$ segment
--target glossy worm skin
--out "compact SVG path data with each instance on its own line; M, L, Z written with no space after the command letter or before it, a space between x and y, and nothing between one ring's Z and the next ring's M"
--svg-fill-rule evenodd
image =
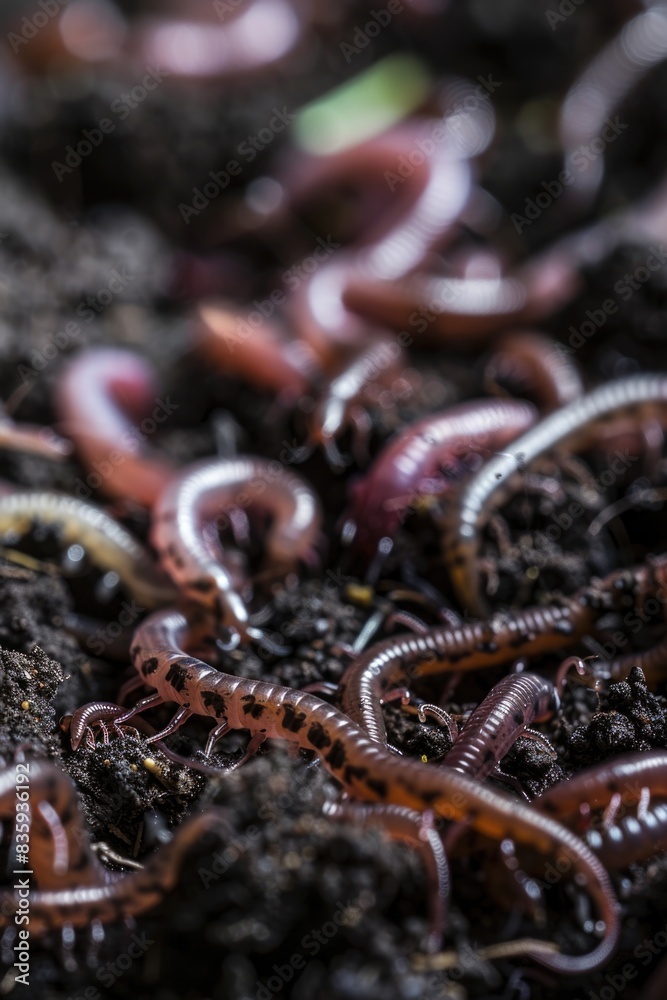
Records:
M153 370L145 359L124 349L93 348L82 352L67 366L57 386L55 400L58 416L90 474L101 480L100 486L107 494L125 499L129 497L148 507L152 504L173 475L173 467L146 444L147 434L141 431L142 422L153 433L168 417L172 404L165 405L158 397L158 390ZM138 420L139 426L134 425L131 418Z
M209 3L190 0L181 13L163 11L159 16L134 18L128 23L114 4L89 3L67 11L67 16L51 19L36 38L34 46L21 47L15 55L33 71L44 73L45 67L66 68L78 65L99 64L99 59L115 65L115 70L134 78L152 67L160 67L169 75L171 84L179 80L221 80L267 71L290 53L303 36L304 18L285 0L255 0L225 15L224 24L213 13ZM266 34L259 40L257 24L264 25Z
M464 348L488 341L491 336L525 318L532 287L515 274L484 276L461 274L441 276L417 271L397 280L368 284L352 275L345 291L344 302L353 311L395 329L413 327L422 339L428 339L436 344L453 343Z
M317 359L311 347L302 340L290 340L277 324L267 317L257 329L249 325L247 315L243 315L238 306L220 301L211 300L198 303L194 323L197 341L203 354L216 364L224 375L238 377L262 389L277 392L294 400L308 391L312 383L320 377L321 373Z
M295 567L301 559L309 559L319 533L321 518L319 502L305 481L278 462L249 457L230 460L206 460L188 467L173 479L154 507L150 538L173 581L190 599L212 611L245 636L248 620L248 613L245 603L237 590L233 574L225 563L225 553L218 537L218 528L228 525L230 511L256 506L271 513L273 521L265 536L265 544L269 560L282 572Z
M429 892L431 930L426 945L426 951L434 952L440 949L445 925L446 910L450 889L450 875L448 862L439 832L426 822L422 814L402 806L390 805L372 805L350 802L326 802L323 811L326 816L338 821L350 823L365 829L377 829L389 838L404 841L418 850L424 864Z
M474 776L481 781L492 773L526 727L535 722L546 721L558 708L558 698L552 684L541 676L529 673L507 675L494 686L489 694L472 713L456 741L443 760L445 765L463 773Z
M67 546L80 543L94 564L102 571L114 571L128 590L145 609L154 608L173 601L175 590L168 580L157 568L149 552L124 528L100 508L65 494L47 492L15 491L6 496L0 496L0 535L27 534L36 522L49 525L57 530L59 538Z
M536 421L536 410L528 403L504 400L475 400L454 406L412 424L393 438L381 451L364 477L352 487L347 519L356 525L354 544L356 548L372 553L383 536L393 537L404 516L403 510L415 496L424 493L443 492L458 479L461 465L471 453L480 452L485 456L505 447ZM437 476L441 469L445 474L432 484L426 482Z
M659 801L634 815L624 815L611 825L589 830L588 809L606 808L615 796L624 807L630 807L640 802L642 790L648 790L652 798L667 799L667 751L643 751L617 757L585 770L550 789L534 800L534 805L575 828L581 828L582 834L606 867L617 869L649 859L667 847L667 802Z
M590 608L574 601L565 607L532 608L497 616L486 622L467 623L455 628L444 626L435 627L423 634L404 634L376 643L350 665L343 676L339 689L343 711L376 743L386 744L386 729L381 707L382 694L390 687L405 681L406 676L414 679L450 671L480 670L504 664L523 656L535 656L558 649L592 629L595 618Z
M171 842L149 858L143 870L126 874L105 870L92 850L85 821L78 804L74 785L66 775L48 761L32 761L24 766L28 784L16 784L21 764L0 771L0 818L9 822L17 817L17 789L29 787L30 815L30 862L38 888L30 890L30 932L37 934L59 929L68 924L77 927L89 926L92 921L111 922L142 913L157 904L176 883L183 858L208 832L227 837L229 832L219 810L211 810L190 820L178 828ZM13 926L20 898L12 889L0 890L0 927Z
M368 232L368 245L360 248L337 249L297 291L290 301L289 310L299 333L314 349L326 365L344 348L355 347L367 340L375 327L352 313L343 302L347 287L352 281L361 282L362 291L374 287L376 282L389 283L420 265L433 247L452 237L457 219L469 199L471 188L471 169L465 152L458 151L454 142L436 144L433 156L425 157L411 172L400 192L400 214L393 213L394 224L389 231ZM376 178L378 185L384 182L384 174L415 149L417 141L428 138L430 130L443 123L423 120L400 125L345 151L301 161L286 182L293 200L298 201L332 184L367 177Z
M617 36L602 49L576 80L566 95L561 108L560 123L560 134L564 152L564 164L571 174L571 185L565 190L565 202L575 201L579 210L588 206L597 193L604 175L604 157L596 151L597 155L587 155L585 151L595 147L595 142L606 144L610 117L630 91L660 62L667 58L667 17L662 9L657 5L628 21ZM612 127L612 139L618 134Z
M584 394L584 385L577 367L558 343L545 335L533 332L516 332L503 337L494 353L485 366L484 375L487 391L491 391L508 382L514 395L524 396L525 389L542 411L549 412L572 402Z
M188 621L179 611L162 611L151 614L137 629L131 653L133 665L144 682L155 689L163 700L177 703L191 713L213 717L219 733L242 728L261 738L283 738L315 752L329 771L351 795L362 800L405 806L420 813L429 810L452 821L468 821L474 828L496 840L510 838L548 855L567 856L596 902L605 926L604 938L592 952L582 957L532 951L535 960L564 973L584 972L606 961L615 948L619 932L619 911L607 873L589 849L564 826L532 809L449 768L427 768L417 761L397 756L370 738L343 713L310 694L263 681L240 678L220 672L184 652L188 631Z
M534 800L534 804L546 813L568 823L580 819L580 809L583 803L593 809L605 808L615 794L620 794L625 805L638 802L642 788L648 788L652 796L667 798L667 751L656 750L625 754L587 769L560 783Z
M580 399L554 412L512 443L511 452L493 457L463 489L459 500L452 508L449 528L444 538L444 554L461 606L471 614L487 617L489 609L481 593L479 562L480 530L493 512L511 493L517 482L517 473L529 467L536 458L566 443L572 452L597 443L605 420L631 414L638 424L656 416L663 424L667 416L667 376L636 375L602 385Z
M667 848L667 802L658 802L650 807L645 814L624 816L608 828L585 831L582 835L586 842L599 858L606 868L613 870L626 869L629 865L647 861Z

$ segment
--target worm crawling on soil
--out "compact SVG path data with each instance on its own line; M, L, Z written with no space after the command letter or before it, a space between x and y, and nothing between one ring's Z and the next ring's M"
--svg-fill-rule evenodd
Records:
M252 328L238 306L218 301L204 301L197 306L195 323L202 352L214 362L225 375L239 377L262 389L277 391L280 395L289 399L296 399L308 391L312 383L322 377L318 362L311 347L304 340L290 340L277 325L266 317L258 328Z
M338 374L329 381L313 413L310 423L309 441L306 450L315 446L322 447L332 465L340 465L342 460L335 441L351 422L354 426L360 442L365 442L370 429L364 403L371 387L379 385L389 388L403 373L408 364L399 345L394 341L381 339L360 350Z
M523 396L527 392L530 399L535 401L543 411L548 412L572 402L583 394L584 386L578 369L558 343L545 335L532 332L517 332L503 337L494 353L485 366L484 375L487 392L503 390L508 383L513 395Z
M323 810L326 817L366 829L377 829L389 838L406 842L419 851L425 868L429 890L430 916L430 933L425 945L425 951L436 952L440 949L445 928L446 910L450 892L450 879L449 866L440 835L429 822L425 815L402 806L344 802L326 802Z
M168 579L159 572L150 554L129 532L101 509L68 495L48 492L16 491L0 498L0 535L29 533L35 523L47 524L57 530L60 540L67 546L78 544L82 546L92 562L102 571L114 571L131 594L144 608L153 608L173 601L175 592Z
M494 686L489 694L471 714L459 736L443 760L444 764L481 781L493 772L527 726L548 719L558 708L558 697L552 684L541 676L529 673L507 675Z
M604 176L605 162L601 152L620 132L609 118L637 84L660 62L667 58L667 17L658 5L627 21L617 36L601 50L576 80L566 95L561 108L560 132L566 170L571 174L570 186L565 189L566 202L575 201L578 209L586 208L595 197Z
M497 506L510 496L516 482L516 474L529 467L534 460L552 449L567 444L570 451L577 451L596 444L603 436L606 422L615 417L629 416L634 424L641 426L650 418L655 417L664 423L667 417L667 376L636 375L602 385L583 397L552 413L512 443L511 452L495 456L464 487L457 503L451 507L450 526L443 540L444 556L461 605L471 614L488 617L489 609L481 592L479 554L481 528Z
M126 350L106 348L86 349L69 363L57 387L55 401L58 416L89 472L88 480L92 488L92 476L105 493L125 499L131 498L150 507L172 476L174 471L171 465L146 444L147 437L166 421L174 405L159 399L154 372L146 360ZM136 427L131 418L140 422Z
M0 819L15 820L17 813L17 789L29 788L30 840L30 863L39 888L29 891L30 932L40 934L69 925L76 927L88 926L92 921L111 922L144 912L155 905L175 886L184 856L208 833L228 836L228 829L219 810L211 810L190 820L177 829L171 842L147 860L145 869L127 874L105 870L91 848L87 828L78 804L74 785L68 777L52 764L44 761L32 761L24 766L27 784L17 784L17 774L22 765L4 769L0 774ZM2 889L0 893L0 927L12 926L20 905L19 894L10 889Z
M372 554L382 536L393 537L403 518L405 509L420 496L443 492L457 481L469 455L480 451L485 456L505 447L535 422L536 412L532 405L523 402L498 400L474 400L451 407L408 426L384 447L362 479L352 487L346 530L349 536L354 529L354 547ZM437 476L442 469L444 476Z
M661 801L642 811L637 810L637 815L624 816L599 829L585 831L582 835L586 842L609 870L621 870L633 864L645 862L667 849L667 802Z
M245 638L248 633L248 611L218 537L216 526L225 526L234 510L243 510L253 504L271 513L273 520L264 540L269 560L277 572L286 572L303 560L310 560L319 532L321 519L319 502L305 481L295 473L288 471L278 462L255 458L241 458L232 460L207 460L189 467L175 477L156 503L153 513L151 539L166 569L176 584L190 599L212 611Z
M189 630L188 621L180 611L153 612L136 630L131 653L133 664L142 680L157 693L115 721L123 724L138 710L167 701L181 706L171 724L151 739L162 739L194 714L213 717L215 724L206 747L208 753L223 734L236 729L249 730L255 743L274 737L283 738L315 752L329 771L352 796L368 801L404 806L421 813L429 810L451 821L466 821L474 828L496 840L512 839L558 859L565 857L596 902L604 925L604 938L588 955L578 956L531 951L531 958L563 973L585 972L605 962L614 950L619 936L619 910L607 873L589 849L565 827L539 812L446 767L429 768L416 761L395 755L370 737L343 713L310 694L262 681L240 678L220 672L184 652Z

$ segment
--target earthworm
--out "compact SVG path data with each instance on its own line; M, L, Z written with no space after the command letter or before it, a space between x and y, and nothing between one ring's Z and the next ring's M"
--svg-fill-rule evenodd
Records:
M382 536L393 537L411 502L425 494L444 493L455 484L466 467L466 458L477 452L487 455L505 447L535 422L536 412L530 403L502 400L473 400L452 407L411 424L392 439L374 460L368 472L350 490L351 500L346 517L348 523L347 538L354 529L354 546L372 552Z
M173 474L173 467L147 444L147 437L169 418L169 414L179 406L159 398L153 370L145 359L129 351L113 348L92 348L82 352L68 364L56 388L55 403L58 416L89 472L86 481L87 496L98 487L108 494L125 499L131 498L146 506L151 506ZM138 427L126 414L138 420Z
M240 307L224 302L209 300L198 304L195 315L196 333L202 352L218 366L223 374L238 377L262 389L273 390L291 399L296 399L308 391L311 385L321 377L318 361L311 347L303 340L290 340L276 323L265 317L257 327L251 325L249 318L240 311Z
M245 637L248 633L248 612L218 538L217 529L228 524L230 511L235 508L246 509L253 504L272 513L273 521L265 537L265 544L269 560L279 573L295 567L300 559L310 559L318 536L321 518L319 501L305 481L276 461L248 457L229 460L209 459L189 466L174 478L155 504L152 520L151 539L167 571L181 591L194 601L206 607Z
M47 524L57 530L58 536L64 545L81 545L94 565L104 572L113 571L140 605L148 609L173 601L175 592L168 579L159 572L149 552L123 527L98 507L65 494L33 491L17 491L0 497L0 535L28 534L35 523Z
M381 744L386 742L386 730L380 702L384 691L404 681L406 676L415 679L449 671L480 670L510 662L525 655L540 655L559 648L567 641L575 640L593 628L594 616L586 605L573 601L565 607L537 607L500 615L486 622L464 623L459 627L437 626L422 634L405 634L380 641L366 651L347 668L339 688L343 711L366 732L370 739Z
M363 403L370 389L378 385L391 386L402 374L407 364L403 351L397 342L387 339L379 339L360 350L327 385L311 417L309 439L307 449L316 445L322 447L333 465L338 465L342 460L335 443L336 439L350 422L354 423L358 433L365 432Z
M667 377L658 375L637 375L607 383L549 415L512 443L511 451L495 456L464 486L459 499L450 512L450 527L443 540L444 554L461 605L471 614L488 617L488 606L481 593L479 560L480 530L497 506L511 495L518 472L528 468L534 460L552 449L567 444L570 451L581 450L597 443L609 418L630 414L634 422L640 423L653 416L666 420Z
M540 333L522 331L503 336L497 348L485 366L484 377L487 391L492 391L509 383L511 394L523 396L527 393L529 398L540 406L541 410L548 412L565 405L583 395L584 387L579 371L559 343Z
M51 428L35 426L21 423L17 424L4 413L0 406L0 449L6 449L24 452L57 461L61 461L72 453L73 448L70 442L56 434Z
M92 725L107 721L113 721L127 710L115 703L100 701L93 701L84 705L70 716L65 716L61 721L61 727L69 733L70 743L73 750L77 750L89 729Z
M184 652L189 627L187 618L179 611L169 610L152 613L137 629L131 653L133 665L144 682L158 692L135 710L168 700L181 705L170 725L152 739L162 738L193 714L212 716L216 722L206 746L209 753L218 738L233 729L247 729L256 741L274 737L283 738L315 752L330 772L350 794L367 801L402 805L419 812L430 810L452 821L466 821L474 828L496 840L510 839L566 860L581 877L598 906L605 929L603 940L587 955L575 956L535 951L530 954L537 961L565 974L587 971L606 961L616 946L619 933L619 911L607 873L583 842L559 823L533 809L448 768L427 768L417 761L395 755L376 742L339 710L307 693L262 681L235 677L218 671ZM129 712L117 722L126 722L133 713Z
M582 771L559 783L534 800L534 805L550 816L558 816L559 821L571 823L581 818L580 811L583 804L593 810L606 807L614 795L620 795L624 806L640 801L642 789L647 788L653 796L667 798L667 751L652 750L624 754Z
M606 867L618 869L649 859L667 846L667 802L659 801L648 808L642 794L647 791L651 797L667 798L667 751L649 751L625 754L580 772L555 786L534 800L535 805L550 815L557 815L559 820L575 827L581 827L581 834ZM616 799L614 813L621 806L626 807L637 802L641 805L636 815L625 815L607 822L600 828L590 828L589 814L591 809L613 807Z
M32 761L24 766L27 782L17 783L17 767L6 768L0 774L0 819L9 820L17 817L17 790L27 789L30 820L30 862L38 888L30 888L29 911L31 933L42 934L68 924L74 927L88 926L92 921L110 922L144 912L160 901L175 885L183 858L208 832L227 837L229 831L220 811L213 809L189 820L177 829L171 842L150 857L142 870L129 873L110 872L103 868L92 849L84 819L78 804L75 787L69 778L51 763L44 761ZM0 927L14 926L15 914L19 912L20 896L11 889L2 889L0 893Z
M344 802L326 802L323 809L324 815L337 821L346 822L365 829L375 828L390 838L407 842L419 851L426 871L430 905L430 931L425 950L431 952L440 950L445 926L446 911L450 890L450 879L449 866L440 835L426 819L425 815L402 806Z
M667 802L657 802L643 814L624 816L607 828L586 830L582 833L582 837L599 858L606 868L613 870L625 869L630 865L646 861L667 848Z
M453 235L455 224L471 193L471 168L465 153L457 150L455 142L441 141L434 144L433 154L408 167L405 177L397 176L396 185L401 184L399 208L391 217L395 220L389 231L369 227L365 233L367 245L360 248L336 249L290 299L289 311L301 336L312 345L325 364L333 360L341 348L352 347L368 339L374 330L347 309L344 298L350 282L360 283L362 292L389 283L420 265L433 247ZM398 126L342 152L301 160L287 184L293 200L301 200L325 186L366 177L377 179L414 152L435 128L440 128L444 137L452 123L423 120Z
M565 190L565 201L575 201L579 210L588 206L599 190L604 174L604 149L628 124L622 123L615 129L608 119L613 111L639 82L660 62L667 58L667 17L661 7L655 6L626 22L619 34L600 51L573 84L563 100L560 116L560 135L564 153L564 168L572 176ZM610 127L611 137L604 137Z
M475 777L480 781L492 773L526 727L534 721L540 722L551 716L558 706L558 697L551 682L534 673L508 674L496 684L467 720L459 736L443 760L444 765Z

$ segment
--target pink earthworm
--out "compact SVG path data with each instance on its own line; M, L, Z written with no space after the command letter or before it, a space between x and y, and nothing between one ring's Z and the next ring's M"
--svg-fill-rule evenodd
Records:
M72 454L73 448L71 443L58 435L51 429L47 427L41 427L15 422L0 411L0 449L4 449L32 454L56 461L60 461Z
M123 724L136 712L168 700L180 706L172 722L152 739L162 739L194 714L213 717L215 724L207 743L207 753L226 732L237 729L249 730L255 741L279 737L315 752L325 766L350 794L367 801L407 807L420 813L430 811L449 820L468 822L472 827L500 842L508 838L569 862L597 903L604 926L604 937L590 954L581 956L565 955L536 948L529 953L535 960L565 974L581 973L606 962L616 946L619 933L619 909L606 871L580 839L556 821L526 805L446 767L428 768L417 761L397 756L369 737L342 712L308 693L259 680L230 676L185 653L190 627L187 617L175 610L153 613L136 630L130 655L140 678L157 692L116 721Z
M481 592L479 556L481 528L497 506L513 492L519 470L529 469L535 459L566 444L573 451L593 446L601 439L603 430L610 420L630 416L639 427L646 419L654 417L663 423L667 422L667 378L660 375L637 375L604 384L547 416L532 428L513 441L510 451L496 456L484 465L464 487L450 513L450 525L443 542L445 557L462 606L472 614L488 616L489 610Z
M564 155L564 171L571 176L564 190L564 205L574 203L579 211L588 207L597 194L603 179L605 167L603 152L629 125L612 114L641 80L659 63L667 59L667 16L662 8L656 5L630 19L617 35L595 57L571 86L562 103L560 117L560 134Z
M59 420L73 440L80 457L89 471L84 486L89 492L98 487L108 494L125 499L132 498L146 506L151 506L174 474L174 468L147 443L148 437L163 424L178 405L159 398L153 370L145 359L129 351L113 348L95 348L83 351L68 365L57 386L55 402Z
M288 338L278 323L268 318L261 318L258 326L252 325L247 310L245 314L239 305L209 299L198 304L195 315L197 339L203 354L216 364L224 375L238 377L262 389L277 391L283 398L294 400L306 393L322 376L318 360L310 346L302 340Z
M406 386L408 382L406 376L407 362L399 342L386 338L379 338L360 349L326 385L309 422L310 430L305 452L318 445L323 448L332 465L342 464L342 460L335 441L350 423L354 424L358 441L365 439L369 431L368 415L364 405L371 393L381 387L389 388L401 380Z

